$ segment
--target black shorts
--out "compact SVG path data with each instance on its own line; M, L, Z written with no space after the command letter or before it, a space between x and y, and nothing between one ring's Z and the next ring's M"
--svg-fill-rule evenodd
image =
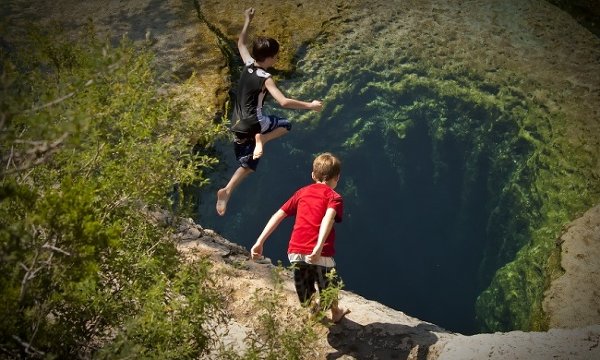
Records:
M315 285L317 285L319 292L320 292L330 286L330 281L327 275L336 268L332 267L326 267L312 264L308 264L304 262L293 262L293 273L295 286L298 297L303 306L307 304L316 292Z
M234 150L236 158L240 166L244 168L248 168L255 171L258 165L260 159L253 159L253 154L256 144L254 140L250 138L240 139L236 137L234 141Z

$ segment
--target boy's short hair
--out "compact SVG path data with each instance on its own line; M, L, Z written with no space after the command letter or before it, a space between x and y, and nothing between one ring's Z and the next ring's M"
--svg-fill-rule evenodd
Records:
M327 181L338 176L341 170L341 161L337 157L330 153L326 152L319 155L314 159L313 164L313 175L316 181Z
M254 59L259 62L263 62L266 58L275 56L279 50L279 43L275 39L267 37L257 36L253 42L252 54Z

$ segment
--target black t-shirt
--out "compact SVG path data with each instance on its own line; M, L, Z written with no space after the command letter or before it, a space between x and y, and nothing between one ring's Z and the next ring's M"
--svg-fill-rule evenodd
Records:
M233 113L233 125L231 129L238 137L243 138L253 137L260 132L260 128L259 119L262 115L262 107L268 92L264 86L265 80L271 76L262 68L255 66L253 61L251 64L245 66L241 74L238 85L237 99Z

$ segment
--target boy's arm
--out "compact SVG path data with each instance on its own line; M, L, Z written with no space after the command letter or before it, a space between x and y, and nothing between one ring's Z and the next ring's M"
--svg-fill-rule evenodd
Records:
M251 257L254 261L261 258L263 249L263 245L267 239L278 226L281 222L287 215L283 210L279 209L276 213L272 215L272 216L268 222L254 245L251 249Z
M307 102L294 99L288 98L279 90L274 81L270 76L265 82L265 86L271 95L278 103L281 107L293 109L303 109L319 111L322 109L322 102L318 100L314 100L311 102Z
M245 65L252 58L246 45L247 39L247 34L250 23L253 17L255 12L255 8L249 8L244 11L245 17L245 21L242 29L239 36L237 44L240 54Z
M335 219L336 214L336 210L332 208L328 208L322 220L320 225L317 244L313 250L311 255L307 256L306 260L308 263L312 263L316 262L320 258L323 247L325 242L333 226Z

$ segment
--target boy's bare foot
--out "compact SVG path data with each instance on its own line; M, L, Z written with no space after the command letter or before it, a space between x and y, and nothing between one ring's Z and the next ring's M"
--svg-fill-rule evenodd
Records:
M332 314L332 321L335 323L337 323L342 320L345 316L345 315L350 313L351 312L349 309L345 308L338 307L336 308L331 308Z
M216 212L221 216L225 215L227 203L229 198L229 193L225 188L221 188L223 189L218 190L217 195Z
M257 159L261 157L263 154L263 144L257 141L253 152L253 159Z

